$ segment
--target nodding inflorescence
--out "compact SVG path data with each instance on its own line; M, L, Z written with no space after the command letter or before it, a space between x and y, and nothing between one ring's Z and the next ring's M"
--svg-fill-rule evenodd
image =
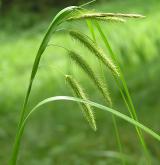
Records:
M125 21L126 18L130 19L131 18L144 18L146 17L140 14L132 14L116 13L107 13L91 12L87 12L85 13L81 12L80 14L69 18L68 20L70 21L75 20L91 19L95 19L99 20L101 18L105 18L107 22L107 18L109 20L113 20L111 19L116 18L115 21L117 20L117 21L121 20Z
M126 22L126 20L122 18L118 17L71 17L73 18L69 18L68 21L74 21L87 19L86 20L90 19L88 20L94 20L104 22L124 22L122 23Z
M70 36L73 38L77 40L81 43L93 54L101 61L102 61L102 62L115 76L119 76L119 73L117 67L112 61L111 59L106 56L102 50L102 49L99 48L96 43L87 36L77 31L72 31L74 30L70 31L69 32Z
M88 100L88 99L83 89L79 83L70 75L66 75L65 77L66 81L69 85L73 91L76 96L82 99L87 100ZM97 130L96 123L92 107L88 104L82 103L79 105L81 105L83 114L84 116L87 120L94 131L96 131Z
M109 91L107 87L107 85L104 85L107 83L103 83L103 81L98 77L97 76L93 70L90 66L86 61L85 59L84 59L78 54L72 51L71 52L70 50L69 55L74 62L87 74L97 88L102 94L105 99L105 100L109 106L112 106L112 102L110 96Z

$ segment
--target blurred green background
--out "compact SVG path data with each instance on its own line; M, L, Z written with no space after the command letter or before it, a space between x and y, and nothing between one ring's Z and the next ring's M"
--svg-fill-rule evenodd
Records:
M29 80L29 77L35 56L40 43L49 24L56 13L65 6L76 4L82 4L84 1L46 0L27 1L21 0L1 0L0 7L1 11L0 20L0 165L6 165L10 157L14 138L16 131L20 112ZM118 151L110 114L95 109L98 132L93 132L88 125L83 116L78 105L74 103L58 102L41 108L42 110L32 116L28 123L23 137L18 164L23 165L91 165L113 165L120 164L120 160L116 152ZM136 13L144 14L147 18L138 20L131 20L124 24L120 23L102 23L102 27L119 59L132 97L135 105L140 122L151 128L158 133L160 133L160 87L159 89L160 80L160 0L101 0L87 7L96 11L113 12ZM65 82L64 75L70 73L75 76L87 91L91 100L104 104L100 94L95 90L93 85L83 72L68 59L64 50L60 48L49 46L45 52L40 65L36 78L28 107L28 110L40 101L48 97L59 95L72 95L70 89ZM127 165L133 164L144 165L145 159L134 128L129 124L117 118L119 130L124 152L128 157ZM74 49L86 58L94 68L96 73L99 74L100 70L99 64L84 47L70 39L69 35L59 32L49 42ZM114 81L109 73L105 73L115 109L125 114L128 114ZM145 140L150 151L152 159L154 165L160 165L160 143L155 140L150 136L144 133ZM85 23L80 21L75 23L67 23L59 28L71 28L79 30L90 35ZM100 39L97 32L97 39L106 52L108 53Z

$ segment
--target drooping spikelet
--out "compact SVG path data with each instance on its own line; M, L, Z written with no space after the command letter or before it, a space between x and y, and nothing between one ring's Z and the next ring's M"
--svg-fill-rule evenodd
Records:
M78 54L72 51L69 51L69 55L74 62L86 73L95 85L102 94L109 106L112 106L112 102L110 97L106 84L105 86L103 82L102 84L102 80L99 79L88 63Z
M122 18L118 17L102 17L92 16L82 15L84 16L73 17L68 19L68 21L74 21L86 19L94 20L98 21L109 22L126 22L126 20Z
M116 18L115 21L121 21L119 20L124 21L126 20L123 18L144 18L146 17L140 14L132 14L116 13L106 13L92 12L88 13L90 12L87 13L81 13L78 15L72 17L67 20L78 20L89 19L93 19L100 20L100 18L105 18L109 20L113 20L111 19Z
M117 17L94 17L97 18L92 20L95 20L105 22L120 22L124 23L127 21L125 19Z
M98 47L96 43L87 36L79 32L75 31L69 31L69 33L71 36L72 37L77 40L90 50L100 61L102 61L103 64L108 68L109 68L114 75L119 76L119 74L118 70L116 66L109 58L105 56L104 52Z
M86 100L88 99L85 93L84 92L84 91L80 85L72 76L68 75L65 76L66 80L66 81L69 85L73 91L76 96L82 99ZM96 123L92 107L88 104L81 103L82 109L83 114L85 118L86 118L90 125L93 129L95 132L97 128L96 126Z
M94 16L99 17L114 17L129 18L144 18L146 17L140 14L132 14L118 13L93 13L87 14L88 13L84 14L84 17L96 17Z

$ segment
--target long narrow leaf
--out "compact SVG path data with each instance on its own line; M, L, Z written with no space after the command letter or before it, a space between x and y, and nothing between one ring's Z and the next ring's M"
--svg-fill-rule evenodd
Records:
M140 123L133 119L113 109L97 103L89 100L84 100L79 98L67 96L54 96L56 97L51 97L44 100L38 103L30 112L26 117L23 122L21 129L22 129L31 115L38 110L40 109L38 108L46 104L56 101L69 101L83 103L88 104L104 111L106 111L124 120L133 125L138 127L144 131L149 134L153 137L159 141L160 141L160 135L159 135L149 128Z
M37 72L38 68L42 55L44 52L52 35L54 31L56 31L58 26L62 23L66 21L71 15L73 12L73 11L77 12L76 11L81 8L76 6L75 6L71 6L62 10L56 15L48 28L48 29L43 39L36 55L35 60L33 65L31 74L28 88L26 94L23 107L21 111L19 125L18 129L19 128L20 128L24 118L30 94L32 87L33 82ZM18 136L16 133L15 143L14 143L12 156L10 161L10 165L16 165L17 158L19 147L20 142L18 141L17 140Z

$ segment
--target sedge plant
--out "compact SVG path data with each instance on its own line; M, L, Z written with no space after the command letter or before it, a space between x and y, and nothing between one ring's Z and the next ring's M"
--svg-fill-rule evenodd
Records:
M142 139L142 134L141 130L142 130L149 134L154 138L160 141L160 136L156 133L150 129L139 122L138 121L128 89L122 73L116 60L116 56L114 56L112 51L108 44L105 37L102 32L100 27L98 24L99 21L103 21L107 22L114 21L114 22L125 21L125 18L138 18L143 16L135 14L125 14L117 13L119 14L111 13L103 13L92 11L85 9L85 5L80 6L72 6L65 8L58 13L53 19L53 20L49 26L45 35L41 43L35 58L30 77L29 83L25 97L24 102L22 109L20 113L20 117L17 131L13 147L13 151L11 157L9 161L9 165L16 165L18 157L20 145L22 137L28 118L42 106L49 103L57 101L64 101L71 102L69 101L80 103L82 107L84 116L88 121L91 127L95 130L97 129L94 114L92 108L93 107L106 111L113 115L126 121L135 126L138 131L137 131ZM102 105L92 101L90 101L78 82L70 75L66 76L66 80L71 87L76 96L77 97L63 96L55 96L44 100L40 102L28 112L27 106L29 101L33 83L35 79L42 56L48 45L51 37L55 35L60 25L66 22L72 23L72 21L85 20L87 19L94 21L96 26L98 29L107 47L110 48L110 52L112 56L112 60L107 59L105 55L100 51L96 44L93 44L90 39L82 40L80 33L78 31L79 38L76 36L77 32L73 31L69 31L69 33L72 37L77 38L80 42L84 41L87 48L110 70L114 77L116 77L116 81L121 79L126 93L122 93L123 98L129 110L132 110L131 117L129 117L117 111L110 107ZM67 50L70 56L76 63L78 65L83 69L90 78L100 92L101 92L107 103L111 104L111 100L107 90L107 86L102 83L96 76L92 70L88 65L85 60L82 59L77 53L73 51ZM121 87L120 89L121 93L122 91ZM141 141L144 143L144 140Z
M107 58L97 46L97 44L87 36L79 32L75 32L71 31L70 34L74 39L76 39L91 51L105 66L111 70L113 74L112 74L119 90L130 114L133 119L138 120L138 118L129 92L124 76L117 59L111 48L108 41L101 28L98 22L94 22L107 48L108 48L111 55L111 59L113 60L113 63L109 60ZM138 128L136 128L138 135L144 151L149 161L149 154L143 136L141 132ZM94 39L95 39L95 37L92 25L90 23L90 27L89 27ZM126 17L136 18L135 15L127 15ZM120 17L124 17L124 15L122 14L116 14L120 16ZM105 15L104 13L103 15ZM80 19L79 17L78 19ZM142 16L141 17L142 19Z
M99 90L103 97L106 103L109 107L112 107L112 101L109 92L107 85L106 87L106 82L104 82L98 78L94 71L91 67L86 61L86 60L81 57L81 56L74 52L70 51L69 54L72 60L85 72L92 81L97 88ZM93 50L95 50L96 54L100 56L100 58L103 57L105 64L115 73L113 74L118 74L116 70L116 67L106 58L104 57L102 52L101 52L93 46L94 49ZM119 135L118 128L115 117L112 114L113 127L114 125L115 133L116 137L118 146L119 147L119 151L122 152L122 145L120 141L120 137ZM80 36L79 33L71 31L70 33L76 34L76 36ZM83 43L89 46L90 47L87 43ZM122 159L123 164L124 164L124 160ZM90 49L92 50L92 48Z

